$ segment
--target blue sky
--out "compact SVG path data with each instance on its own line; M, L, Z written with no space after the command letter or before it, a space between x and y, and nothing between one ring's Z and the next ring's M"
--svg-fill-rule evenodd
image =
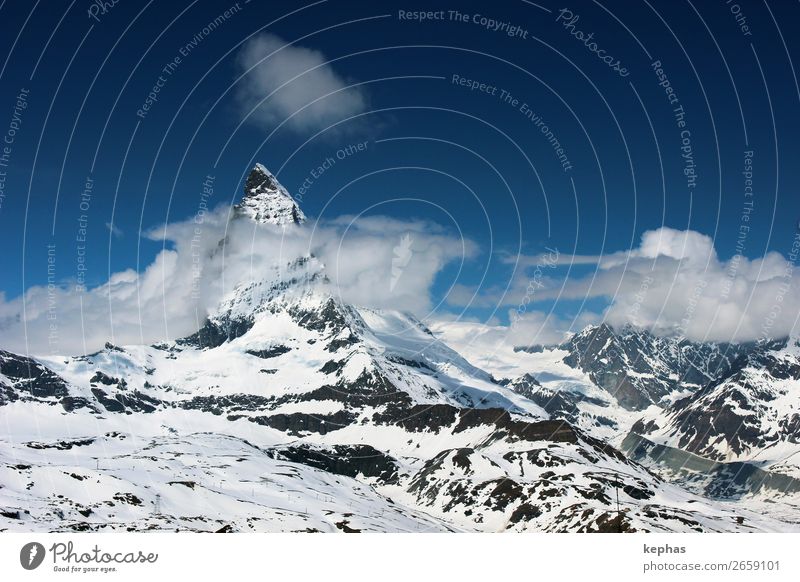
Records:
M430 291L436 304L453 285L486 293L531 276L501 258L538 255L553 247L563 255L598 256L638 248L643 234L664 227L707 234L723 263L738 253L755 260L773 251L788 257L800 214L797 156L800 94L790 56L797 56L797 38L775 24L796 21L798 6L788 3L742 3L740 21L725 2L517 2L458 2L459 19L443 3L277 2L120 3L91 17L89 2L28 2L9 0L0 10L8 34L4 34L0 131L21 111L5 173L0 219L4 269L0 290L10 302L29 287L48 283L48 245L56 245L55 279L66 285L78 275L79 224L86 215L85 278L90 287L104 283L116 271L145 269L167 243L139 236L160 224L184 220L196 213L206 176L214 176L213 204L230 204L239 198L244 177L255 160L266 164L293 194L306 184L301 204L307 215L325 220L362 213L432 221L477 243L479 250L459 272L457 262L443 266ZM293 60L322 63L317 72L293 83L296 93L275 96L251 112ZM555 301L543 298L540 307L569 319L582 307L600 314L610 301L601 295L575 295ZM744 245L741 240L745 151L753 151L753 208ZM281 125L291 107L322 88L355 86ZM246 70L271 43L291 43L285 61ZM477 319L498 313L496 301L468 310ZM602 61L596 51L620 61L625 77ZM597 268L590 260L568 274L580 278ZM420 10L435 12L424 22L402 14ZM367 146L338 160L337 153L360 142ZM91 202L80 208L88 177L92 183ZM444 303L443 312L461 313L462 305ZM563 279L567 268L559 265L549 273ZM157 86L156 100L142 113L149 95ZM675 108L683 107L685 126L679 126ZM337 160L320 173L315 170L329 158ZM687 180L686 165L691 164L697 180ZM25 89L25 108L20 110L17 96ZM665 78L676 96L669 103ZM553 138L564 150L560 161Z

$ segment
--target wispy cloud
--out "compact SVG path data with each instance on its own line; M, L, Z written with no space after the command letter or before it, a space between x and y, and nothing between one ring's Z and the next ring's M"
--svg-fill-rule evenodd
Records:
M123 231L118 227L112 223L110 222L106 222L105 224L106 228L110 231L113 236L117 238L121 238L123 235Z

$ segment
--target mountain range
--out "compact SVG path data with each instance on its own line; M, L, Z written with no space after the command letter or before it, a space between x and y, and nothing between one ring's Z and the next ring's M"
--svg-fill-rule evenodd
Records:
M239 283L190 335L154 345L112 345L85 356L37 357L0 351L0 423L5 427L0 452L0 530L15 531L526 531L571 532L679 531L794 531L800 516L800 344L795 337L730 345L656 336L642 329L590 326L556 346L500 346L489 355L474 340L483 332L478 324L439 322L430 328L409 313L364 308L342 301L319 258L311 252L274 263L266 276ZM306 215L272 173L259 163L246 178L243 201L233 207L229 220L258 229L308 229Z

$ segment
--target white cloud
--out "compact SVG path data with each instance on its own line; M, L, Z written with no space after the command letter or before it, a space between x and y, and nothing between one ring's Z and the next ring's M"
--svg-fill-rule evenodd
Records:
M242 116L250 115L249 119L267 129L272 129L285 120L288 128L301 133L308 133L323 129L338 121L364 111L367 105L366 95L360 87L348 87L349 83L337 74L329 64L325 64L328 59L319 51L291 44L272 34L261 34L248 41L241 49L237 61L241 73L246 74L239 82L236 95Z
M105 284L81 294L68 281L58 288L32 287L22 297L7 301L0 295L0 334L3 349L38 354L74 354L92 352L110 341L116 344L154 343L188 335L197 330L209 312L241 281L261 280L271 267L313 252L326 266L326 274L331 280L333 293L350 303L372 307L406 310L425 316L431 307L431 285L444 264L475 254L476 244L451 235L426 222L373 217L358 220L340 219L334 222L287 229L254 226L252 222L240 220L228 223L229 208L220 208L205 215L202 225L192 220L161 226L144 234L148 238L171 243L140 273L127 270L113 274ZM403 236L410 236L409 259L401 275L391 287L394 250ZM223 237L227 240L224 253L220 252L219 244Z
M643 234L640 246L631 255L647 258L667 257L678 260L691 262L702 267L710 261L715 261L717 257L714 247L713 241L710 237L691 230L682 231L663 227L656 230L648 231Z
M800 282L791 262L779 253L771 252L756 260L738 256L726 261L720 260L710 237L694 231L681 231L665 227L644 233L638 248L598 257L580 257L579 263L598 265L590 275L566 278L563 270L544 269L531 294L531 269L541 262L542 257L522 257L523 268L517 273L506 296L503 287L482 289L475 305L489 307L497 305L516 306L525 301L531 306L541 301L580 301L586 299L605 298L611 303L603 316L613 325L632 324L665 335L680 335L694 340L747 341L764 337L781 337L795 332L800 314ZM447 300L454 305L464 304L476 290L458 286ZM570 265L569 256L562 252L557 265Z
M794 333L800 313L800 283L791 263L779 253L771 252L760 258L751 260L741 256L725 261L719 260L710 239L696 233L687 233L685 243L674 237L664 247L652 246L653 232L643 238L642 245L625 266L607 267L600 272L598 289L604 288L613 300L606 314L607 321L615 325L633 324L661 334L684 336L692 340L747 341L765 337L781 337ZM618 284L620 292L611 292Z

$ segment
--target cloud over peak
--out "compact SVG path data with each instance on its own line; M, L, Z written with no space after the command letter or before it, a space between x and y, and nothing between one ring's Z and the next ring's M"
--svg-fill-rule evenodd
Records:
M141 273L130 269L110 274L105 283L80 293L69 281L56 285L30 287L23 296L8 300L0 294L0 347L19 353L48 354L82 354L101 348L107 340L117 344L146 344L179 338L198 330L208 314L214 312L222 299L240 284L271 279L276 266L313 253L325 266L325 273L330 280L328 291L348 303L368 307L410 311L424 317L432 308L431 287L444 265L474 255L478 246L431 223L373 216L356 219L351 217L288 228L257 224L250 220L229 220L230 208L223 206L205 214L200 224L194 219L162 225L144 232L146 238L163 242L166 246ZM58 325L57 342L52 341L52 324ZM398 269L398 249L402 250L404 262Z

